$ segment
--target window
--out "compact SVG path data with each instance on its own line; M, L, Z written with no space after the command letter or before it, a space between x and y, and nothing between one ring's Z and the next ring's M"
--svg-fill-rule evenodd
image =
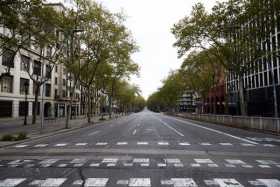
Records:
M56 64L55 69L56 74L58 71L58 66Z
M27 90L27 94L29 94L29 80L28 79L20 78L20 93L21 95L25 95L25 94Z
M20 67L21 71L25 71L29 72L30 66L30 58L24 55L21 55L21 62Z
M13 76L4 76L6 77L2 77L1 80L1 92L12 93L13 91Z
M48 79L52 79L51 78L52 69L50 65L46 65L46 76Z
M63 90L63 97L66 97L66 90Z
M58 91L59 90L55 89L55 98L59 97L58 96Z
M55 78L55 85L59 84L58 83L58 80L56 76Z
M45 87L46 88L45 91L45 95L46 97L50 97L51 95L51 85L50 84L46 84Z
M63 86L67 85L66 84L66 80L64 78L63 80Z
M41 74L41 62L39 61L34 61L33 74L40 76Z
M2 56L2 65L5 66L12 68L14 68L14 60L15 52L11 50L5 50Z

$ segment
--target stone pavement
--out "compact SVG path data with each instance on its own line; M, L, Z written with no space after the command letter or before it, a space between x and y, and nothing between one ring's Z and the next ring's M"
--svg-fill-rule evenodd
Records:
M43 136L52 135L50 134L62 132L79 128L86 127L90 125L94 125L96 123L100 121L101 116L96 116L92 117L92 123L88 125L86 116L80 116L75 119L70 120L69 125L69 129L65 129L65 118L47 119L44 122L44 126L45 127L41 128L40 120L39 116L37 119L37 123L35 124L31 124L31 118L32 117L28 118L28 125L24 126L23 123L23 118L19 118L15 119L14 118L6 119L0 119L0 137L1 137L6 134L14 134L18 133L23 132L27 133L29 138L35 138ZM14 141L12 142L6 142L0 141L0 147L3 146L9 145L15 143ZM104 116L105 120L109 119L109 116Z

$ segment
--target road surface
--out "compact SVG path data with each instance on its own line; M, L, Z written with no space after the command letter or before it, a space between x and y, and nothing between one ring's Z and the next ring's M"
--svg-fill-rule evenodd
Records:
M177 187L193 187L197 186L208 187L245 187L249 186L262 187L280 187L280 138L272 135L211 124L194 122L147 111L114 120L101 123L97 125L38 140L30 141L0 149L0 187L31 186L54 187L58 186L73 187L83 186L98 187Z

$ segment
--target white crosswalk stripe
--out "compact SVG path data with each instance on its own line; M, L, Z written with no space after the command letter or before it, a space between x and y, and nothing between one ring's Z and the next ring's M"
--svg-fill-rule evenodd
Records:
M226 159L224 160L230 164L237 164L235 165L242 164L247 164L245 162L241 160L231 159Z
M192 145L190 143L186 142L182 142L178 144L182 146L187 146Z
M77 143L74 145L79 146L85 146L89 143Z
M151 182L150 178L131 178L130 177L128 186L131 187L151 187Z
M230 143L219 143L220 145L225 146L232 146L234 144Z
M243 185L239 183L236 179L230 178L231 179L221 178L215 178L214 181L218 184L219 184L220 187L244 187Z
M204 142L202 143L199 144L203 146L208 146L213 145L211 143L207 142Z
M87 180L86 178L85 187L105 187L108 182L109 179L107 178L88 178Z
M127 145L129 143L125 142L117 142L117 145Z
M98 146L107 145L109 143L105 142L99 142L95 144Z
M150 143L146 142L137 142L137 145L148 145Z
M13 146L16 148L23 148L28 146L29 145L21 144L23 145L19 145Z
M13 179L6 179L2 181L0 181L0 187L14 187L18 185L26 180L25 178L15 178Z
M158 142L158 145L165 145L166 146L170 144L167 142Z
M256 180L260 182L265 185L267 186L265 187L279 187L280 185L280 181L276 179L258 179Z
M196 163L203 164L213 164L214 162L210 159L194 159Z
M58 187L62 185L67 179L68 178L48 178L45 180L36 180L30 183L30 185L32 185L42 187Z
M58 143L60 144L55 144L55 147L63 147L67 145L67 143Z
M247 147L255 147L257 145L247 143L243 143L240 145Z

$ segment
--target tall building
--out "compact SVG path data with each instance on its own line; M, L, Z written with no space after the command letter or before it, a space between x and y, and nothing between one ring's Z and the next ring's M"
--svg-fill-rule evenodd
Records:
M273 116L275 112L274 107L276 102L278 106L278 113L280 110L280 47L280 10L275 9L272 4L273 0L269 0L265 1L260 1L262 7L267 7L269 11L256 15L248 20L248 21L241 24L239 29L234 31L233 36L238 37L245 37L242 31L251 29L255 29L261 33L255 40L254 43L258 46L253 46L263 55L255 60L252 54L248 54L240 60L243 62L244 66L248 67L248 71L244 72L242 81L243 81L245 93L244 92L248 113L248 115ZM240 103L238 95L239 87L237 74L233 72L229 72L226 81L226 88L229 99L229 110L231 114L240 114ZM274 98L274 90L276 94L277 102Z
M0 57L0 117L18 117L23 116L27 113L28 117L35 113L40 114L42 99L43 98L44 116L49 117L64 117L66 113L67 102L69 101L70 93L68 88L72 85L74 81L66 70L63 64L55 65L53 69L48 60L40 58L40 49L32 45L28 48L25 48L15 54L10 50L4 50L4 53ZM81 109L81 100L84 104L84 95L83 97L81 86L78 84L75 89L75 93L73 105L71 111L73 115L77 115L85 113ZM31 78L31 75L41 77L42 74L49 79L43 84L45 85L40 87L39 92L39 105L36 112L34 103L35 97L35 85ZM58 11L62 11L66 8L61 4L48 4L45 6L52 6ZM6 28L0 27L0 34L5 35L10 31ZM46 56L55 49L49 48L44 49ZM55 32L59 35L63 34L60 32ZM6 73L9 68L9 74Z

